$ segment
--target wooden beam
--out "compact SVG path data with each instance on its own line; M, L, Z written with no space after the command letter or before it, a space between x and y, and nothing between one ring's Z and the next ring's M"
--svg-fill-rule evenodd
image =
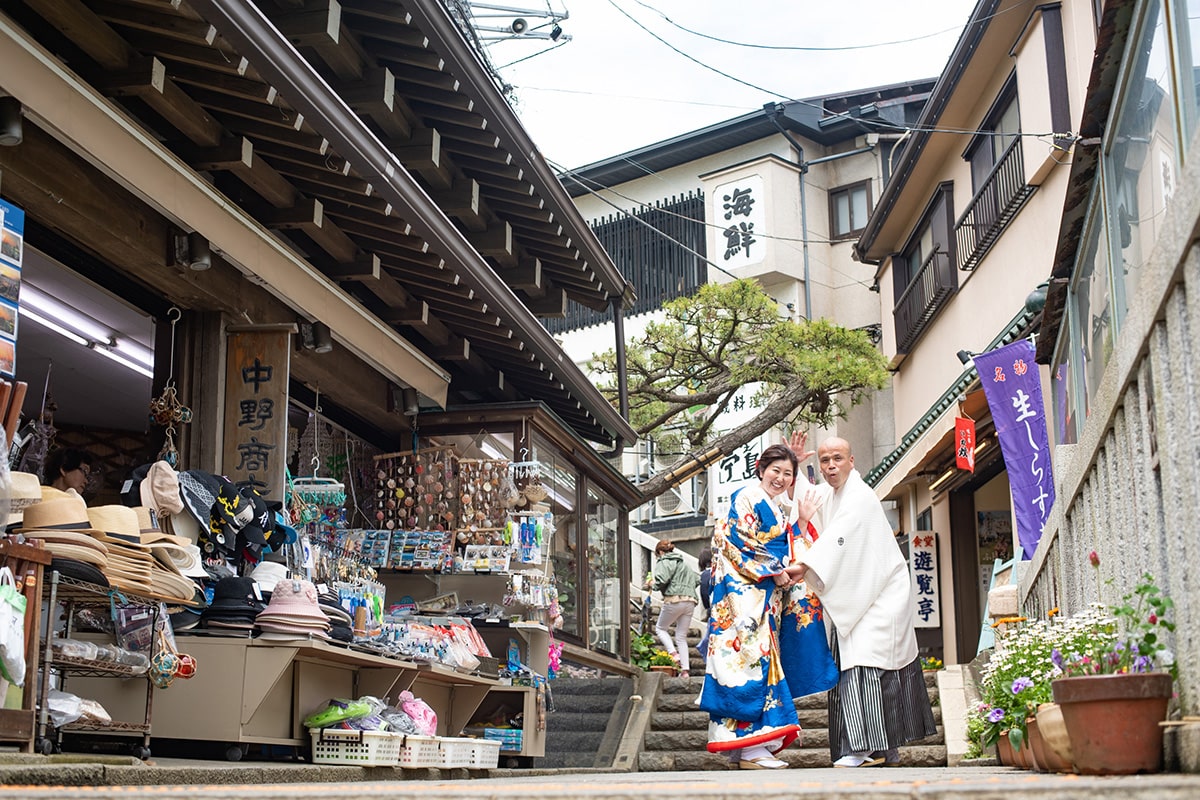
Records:
M270 142L274 142L298 149L321 155L325 154L328 148L328 141L319 134L305 131L294 131L254 120L231 116L221 118L229 129L257 140L261 139Z
M254 79L221 73L196 65L174 62L168 65L167 73L168 77L183 84L198 86L217 92L221 92L232 96L274 105L278 94L274 87Z
M193 19L177 13L166 13L161 10L162 6L157 10L146 8L136 9L125 4L106 0L92 0L90 7L99 17L107 22L116 23L124 27L150 31L157 34L197 44L212 45L216 37L216 28L201 19Z
M208 68L226 74L244 76L249 65L246 59L238 54L220 38L211 46L182 42L142 30L127 30L124 36L136 50L159 57L169 62L180 62Z
M127 42L96 14L77 0L26 0L25 4L42 17L106 70L123 69L136 57L136 53Z
M471 111L448 107L432 102L421 100L406 94L402 94L408 104L418 115L445 122L469 130L484 132L487 127L487 118L481 114Z
M535 257L526 256L518 260L516 265L500 269L498 273L502 280L512 289L528 292L541 291L543 287L542 265L540 260Z
M342 7L336 0L315 0L300 11L287 12L274 16L272 21L294 46L314 50L336 76L344 80L360 79L367 67L341 23Z
M566 292L560 288L552 288L547 290L544 296L539 298L531 298L526 304L527 308L535 315L539 317L549 317L562 318L566 316L568 298Z
M375 254L368 253L358 255L353 261L321 265L322 272L336 281L350 280L363 282L368 281L378 281L382 275L380 258Z
M256 154L250 140L243 137L225 139L217 147L188 150L181 148L176 152L196 171L222 171L232 173L253 191L275 208L285 208L294 206L300 196L295 187L269 164Z
M223 130L219 122L173 82L166 77L166 64L157 58L140 58L132 60L125 68L108 72L98 83L99 88L108 96L133 96L143 100L190 141L200 146L215 146L221 142Z
M286 130L299 131L303 128L304 116L293 109L250 99L242 98L196 86L190 89L191 97L204 108L277 126Z
M412 126L402 112L408 109L397 99L393 72L384 67L366 69L360 80L336 81L332 86L347 104L357 113L374 121L385 136L406 139L412 135Z
M455 179L448 189L432 189L429 193L431 198L447 216L458 218L470 229L482 229L486 226L480 215L480 187L476 181L464 177Z
M442 71L445 66L445 61L437 52L424 49L428 43L427 39L419 46L411 46L375 39L370 30L364 30L359 33L359 37L363 44L377 60L391 62L400 67L408 67L432 71Z
M464 361L470 358L471 353L470 340L456 336L452 336L446 344L435 348L431 354L434 359L438 361L449 361L453 362Z
M504 266L515 266L517 262L514 256L513 247L512 227L507 222L501 221L491 225L484 231L470 234L468 237L482 255L493 257Z

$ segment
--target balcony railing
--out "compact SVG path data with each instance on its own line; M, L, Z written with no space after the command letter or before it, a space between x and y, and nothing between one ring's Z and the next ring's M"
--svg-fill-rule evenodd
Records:
M1021 141L1018 136L1009 146L984 181L978 192L956 224L955 233L958 253L962 261L960 269L973 271L1013 218L1036 188L1025 183Z
M906 354L940 309L957 288L957 279L948 253L936 247L925 260L896 303L894 311L897 351Z

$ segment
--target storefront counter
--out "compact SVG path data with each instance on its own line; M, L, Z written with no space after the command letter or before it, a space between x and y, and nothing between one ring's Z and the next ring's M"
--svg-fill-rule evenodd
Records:
M197 660L197 674L189 680L178 680L154 693L153 738L224 742L231 745L262 744L307 746L310 740L302 721L332 698L350 699L366 695L394 699L406 689L429 704L438 715L438 735L458 736L491 691L503 691L506 695L523 687L501 686L499 680L462 673L442 665L419 664L350 649L315 640L271 641L196 635L177 637L178 649ZM139 716L145 701L144 687L136 687L135 682L83 678L72 681L72 692L100 701L114 719Z

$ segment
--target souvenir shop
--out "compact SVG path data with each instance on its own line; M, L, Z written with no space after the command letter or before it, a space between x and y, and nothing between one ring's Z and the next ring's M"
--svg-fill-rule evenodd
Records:
M568 300L618 315L632 294L440 3L416 3L402 15L346 14L340 41L294 46L279 32L296 21L279 5L192 0L148 17L86 0L76 4L24 4L0 17L0 416L10 441L10 534L0 548L25 597L24 686L15 664L0 721L0 739L38 750L119 742L144 755L175 745L225 758L258 757L278 746L320 757L348 730L362 749L391 733L470 741L397 751L395 761L477 763L475 744L491 737L508 757L527 760L541 754L553 672L568 661L618 671L628 647L628 512L637 492L602 456L637 435L541 325L537 315L564 314ZM86 485L54 494L38 482L47 456L68 445L91 453ZM393 78L431 64L457 77L415 87ZM377 34L420 45L403 64ZM361 82L334 80L332 71L357 64ZM247 27L234 18L251 8L262 13Z

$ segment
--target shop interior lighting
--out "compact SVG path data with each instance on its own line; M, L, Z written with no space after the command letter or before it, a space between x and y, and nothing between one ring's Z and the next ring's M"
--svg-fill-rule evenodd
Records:
M118 340L110 330L91 318L61 303L29 285L23 284L20 291L20 319L33 322L75 343L85 347L145 377L152 378L153 354L149 349L131 340L123 339Z
M20 305L23 311L28 308L41 315L43 319L49 320L91 342L99 342L112 346L116 343L112 330L104 326L90 317L66 305L28 284L23 284L20 289Z
M933 481L929 485L930 493L935 492L943 485L953 478L958 471L957 467L953 466L949 468Z
M80 345L87 346L91 343L88 340L72 332L52 321L42 316L31 309L27 307L21 310L19 319L23 322L27 320L34 322Z
M137 342L130 339L122 338L118 338L113 349L119 354L128 359L147 368L152 368L154 365L154 354L149 349Z
M153 372L145 367L121 355L103 344L97 343L91 343L90 348L95 352L131 370L148 378L153 378Z

